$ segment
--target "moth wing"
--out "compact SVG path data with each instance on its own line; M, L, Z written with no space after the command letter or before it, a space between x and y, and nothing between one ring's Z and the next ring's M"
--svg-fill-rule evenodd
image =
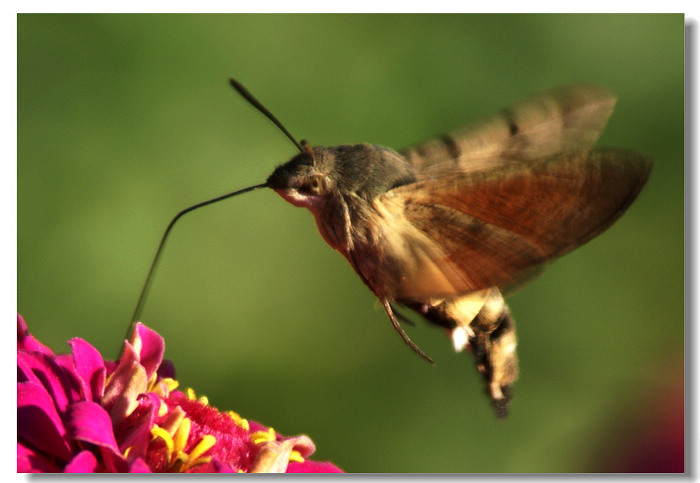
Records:
M399 234L389 241L389 250L401 254L394 258L405 260L407 255L414 256L395 281L394 297L398 300L418 301L457 295L493 287L508 289L529 277L542 263L565 254L596 236L612 224L634 200L648 179L652 163L641 154L624 150L596 150L585 156L575 155L554 158L530 164L514 163L495 169L435 178L395 188L377 198L374 205L397 214L402 223L395 232Z
M589 85L576 85L551 90L524 100L480 121L452 131L443 136L406 149L400 152L414 166L418 180L456 171L466 172L490 169L515 162L530 162L558 154L588 153L604 128L616 102L616 97L604 87Z

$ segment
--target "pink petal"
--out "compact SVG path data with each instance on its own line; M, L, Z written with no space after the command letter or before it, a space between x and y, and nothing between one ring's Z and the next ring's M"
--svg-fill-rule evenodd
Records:
M302 457L306 458L315 452L315 445L309 437L305 435L297 436L283 438L283 441L293 441L293 450L299 452ZM278 433L278 439L280 436Z
M211 462L213 470L213 472L218 473L233 473L235 472L233 468L229 465L214 458Z
M256 421L252 420L248 420L249 422L249 433L259 432L262 431L267 432L269 428Z
M17 383L17 429L18 437L36 450L43 452L49 456L54 456L64 461L70 459L70 448L66 439L66 431L54 405L54 402L44 387L32 381Z
M25 351L18 351L17 362L17 382L26 382L31 381L40 385L42 385L40 380L37 378L32 369L32 365L24 358Z
M151 430L154 425L160 405L160 399L156 394L149 392L150 393L141 394L138 399L139 406L120 424L115 427L114 431L118 441L120 442L119 447L123 453L127 448L131 448L129 455L144 456L151 438Z
M49 348L30 335L26 324L21 315L17 314L17 349L33 351L44 353L49 355L53 355L53 351Z
M286 473L344 473L341 469L329 462L316 462L307 460L301 463L297 462L289 462Z
M94 473L99 471L99 466L96 458L93 453L87 450L84 450L77 454L64 468L64 473Z
M67 414L67 425L69 430L75 439L85 442L91 443L108 449L115 453L120 454L113 432L111 420L108 413L99 404L89 401L80 401L70 405Z
M98 350L82 339L74 338L68 342L72 349L75 369L80 379L83 396L86 400L100 401L103 394L106 374L106 370L103 359Z
M65 370L56 361L53 356L38 352L20 351L17 356L18 358L18 367L22 370L29 381L33 381L44 386L53 399L55 403L57 410L62 413L66 408L72 399L73 390L70 379L66 374Z
M55 363L62 368L63 374L65 378L61 380L64 381L64 390L65 390L69 401L75 401L84 399L81 392L81 382L80 377L75 370L74 359L72 354L61 354L53 356Z
M129 467L129 473L150 473L152 472L150 468L143 459L138 458L132 462Z
M139 356L139 360L146 370L148 380L156 372L162 360L165 346L163 338L158 333L138 322L135 326L132 336L132 344Z
M137 399L138 395L147 391L147 378L146 371L138 360L138 356L131 345L127 341L117 367L114 372L110 375L110 379L105 388L102 404L109 412L114 424L118 425L138 406Z
M61 470L45 457L29 448L18 442L17 445L17 472L20 473L38 473L36 472L49 473L60 472Z
M287 472L290 455L293 450L297 451L304 457L312 453L315 449L312 441L305 435L290 437L282 440L262 442L258 446L258 450L249 470L250 473L283 473Z

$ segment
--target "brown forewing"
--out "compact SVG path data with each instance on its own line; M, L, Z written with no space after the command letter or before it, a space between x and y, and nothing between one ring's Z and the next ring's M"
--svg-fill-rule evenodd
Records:
M647 180L651 167L649 159L632 151L614 150L599 150L586 155L570 155L533 163L514 163L487 171L452 174L395 188L383 196L402 202L404 219L425 236L412 238L411 242L427 245L415 249L429 255L429 273L435 273L435 266L450 279L454 294L466 293L491 287L509 288L521 281L537 265L564 254L589 240L610 226L625 210L635 198ZM444 296L450 294L429 294L422 267L418 266L400 281L397 298L418 299L428 296ZM423 286L419 294L413 286Z

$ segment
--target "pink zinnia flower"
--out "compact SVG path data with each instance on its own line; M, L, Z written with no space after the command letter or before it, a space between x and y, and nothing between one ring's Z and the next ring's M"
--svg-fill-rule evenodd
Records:
M222 412L209 405L205 397L196 398L192 390L178 391L173 368L167 361L163 361L164 341L156 332L138 323L119 360L114 362L104 360L98 351L84 340L76 338L69 341L72 353L58 355L30 335L23 319L18 314L17 353L18 380L17 385L17 472L342 472L331 463L315 462L306 459L316 450L308 436L284 437L272 429L242 418L232 411Z

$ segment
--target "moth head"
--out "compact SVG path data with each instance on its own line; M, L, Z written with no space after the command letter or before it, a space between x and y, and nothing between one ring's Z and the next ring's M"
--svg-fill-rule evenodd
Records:
M312 148L306 143L302 141L303 151L286 163L277 167L267 180L266 184L286 200L296 206L308 208L313 211L320 209L323 201L332 189L334 184L331 175L333 160L325 148Z

